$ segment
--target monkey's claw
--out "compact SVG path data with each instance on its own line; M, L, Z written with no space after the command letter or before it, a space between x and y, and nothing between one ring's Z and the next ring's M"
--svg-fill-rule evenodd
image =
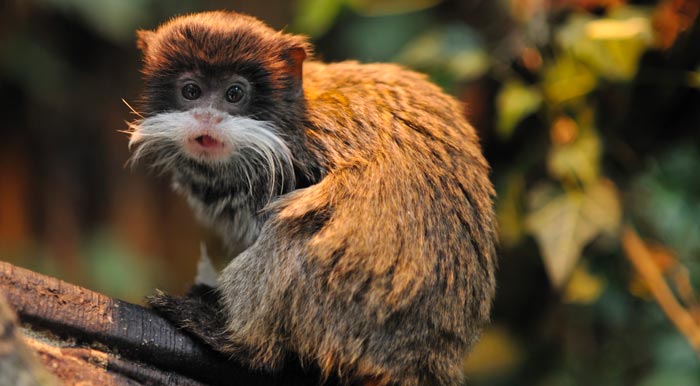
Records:
M147 297L148 304L159 314L176 326L184 330L217 351L228 354L231 350L230 342L226 337L226 319L221 310L215 290L211 288L207 289L203 286L194 288L184 297L170 295L160 290L156 290L154 294Z

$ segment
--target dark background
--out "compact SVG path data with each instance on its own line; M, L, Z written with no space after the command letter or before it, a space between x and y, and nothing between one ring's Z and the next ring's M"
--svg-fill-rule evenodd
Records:
M676 329L653 296L647 277L637 274L632 263L645 255L630 249L625 229L641 237L654 270L660 273L700 332L700 314L695 295L700 273L700 31L697 0L630 1L618 0L326 0L274 1L12 0L0 3L0 258L136 303L156 287L181 293L193 278L200 242L205 242L214 256L224 257L219 244L207 230L197 226L183 199L170 192L167 179L151 175L143 167L124 167L129 155L125 122L134 118L122 100L136 101L141 83L134 30L151 28L179 13L221 8L250 13L275 27L310 35L322 60L395 61L429 74L434 81L465 103L465 114L478 129L499 195L497 205L501 234L499 282L493 322L465 366L471 385L700 385L700 367L690 341Z

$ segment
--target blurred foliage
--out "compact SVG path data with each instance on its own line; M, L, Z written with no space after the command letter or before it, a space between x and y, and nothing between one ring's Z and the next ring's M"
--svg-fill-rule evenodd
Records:
M122 167L128 155L123 121L132 117L120 100L137 101L139 56L134 44L134 29L152 27L177 13L231 7L257 16L274 26L309 35L316 45L316 55L324 60L395 61L428 74L435 82L464 102L465 113L479 132L498 192L497 211L501 235L498 293L492 324L465 363L470 385L700 385L700 368L692 337L700 328L697 288L700 283L700 178L696 177L700 159L700 3L696 0L309 0L229 1L219 0L167 2L152 0L11 0L0 5L0 112L5 119L0 150L0 257L135 302L156 286L180 292L194 275L200 240L205 240L214 258L223 255L212 234L198 227L183 200L171 193L165 181Z
M632 181L631 198L636 209L634 213L638 221L649 227L660 241L667 245L672 245L679 255L691 258L695 257L693 263L698 264L700 253L700 222L696 220L700 218L700 185L697 174L700 163L700 154L695 146L688 144L682 144L659 155L644 172L636 175Z

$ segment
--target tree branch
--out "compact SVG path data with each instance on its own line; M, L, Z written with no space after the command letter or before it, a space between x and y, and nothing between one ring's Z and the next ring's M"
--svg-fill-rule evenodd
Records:
M4 293L10 306L16 311L22 324L27 345L35 351L48 370L64 381L92 380L94 384L132 385L137 384L162 385L310 385L319 384L319 377L311 371L304 371L297 365L291 364L278 373L272 374L251 370L222 356L177 329L150 309L111 298L71 284L5 263L0 261L0 291Z
M680 304L665 280L660 270L654 261L651 252L636 232L629 227L623 229L622 240L623 247L627 256L638 272L644 279L657 302L667 316L673 323L676 327L686 338L696 352L700 352L700 327L689 312Z

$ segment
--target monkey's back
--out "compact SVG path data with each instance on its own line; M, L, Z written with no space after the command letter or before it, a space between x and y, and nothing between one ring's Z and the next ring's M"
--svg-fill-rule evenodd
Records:
M290 313L287 327L294 350L319 362L324 370L362 375L379 374L407 385L429 384L454 385L460 380L460 359L488 317L494 292L495 251L495 223L492 207L493 190L475 132L463 117L459 104L420 74L387 64L362 65L355 62L331 64L305 63L304 86L307 113L306 146L326 173L319 183L281 198L275 206L280 209L271 221L276 229L294 240L293 269L283 274Z

